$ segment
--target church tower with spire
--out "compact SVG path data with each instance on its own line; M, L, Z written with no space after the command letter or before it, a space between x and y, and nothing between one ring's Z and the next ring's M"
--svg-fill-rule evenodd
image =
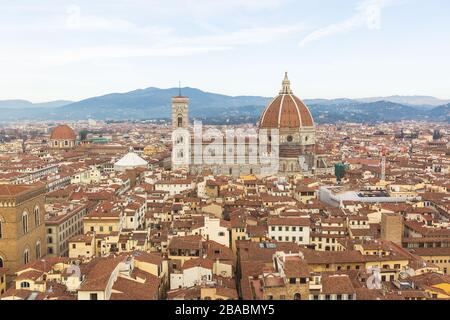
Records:
M188 128L189 124L189 114L188 112L189 98L181 95L181 86L179 86L179 91L178 95L172 98L172 125L173 129L182 128Z

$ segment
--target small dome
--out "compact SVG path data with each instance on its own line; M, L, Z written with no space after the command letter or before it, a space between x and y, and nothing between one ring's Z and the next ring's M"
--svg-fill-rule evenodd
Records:
M268 105L262 114L259 124L260 129L288 128L291 129L305 127L314 127L314 122L311 113L305 104L297 97L293 93L290 87L290 82L286 73L283 81L283 85L279 95Z
M53 140L76 140L76 135L73 129L71 128L67 125L59 125L52 129L50 139Z
M119 171L123 171L127 169L132 169L140 167L146 167L148 166L148 162L140 157L135 153L133 152L129 152L114 164L115 170Z

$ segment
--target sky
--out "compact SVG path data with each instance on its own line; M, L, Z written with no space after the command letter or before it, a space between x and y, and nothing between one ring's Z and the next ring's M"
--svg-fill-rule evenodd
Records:
M141 88L153 87L166 88L182 85L230 95L251 95L274 96L280 89L284 73L288 71L294 93L303 99L320 98L356 98L395 95L429 95L444 99L450 98L450 0L226 0L71 0L0 0L0 99L23 99L39 102L62 99L77 100L114 92L125 92Z

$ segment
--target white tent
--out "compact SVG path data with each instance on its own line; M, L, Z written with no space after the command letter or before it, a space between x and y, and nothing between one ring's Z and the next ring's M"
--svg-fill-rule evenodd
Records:
M132 169L140 167L145 168L149 167L148 166L148 162L147 161L143 159L135 153L130 151L129 153L128 153L114 164L114 167L115 171L122 171L122 172L128 169Z

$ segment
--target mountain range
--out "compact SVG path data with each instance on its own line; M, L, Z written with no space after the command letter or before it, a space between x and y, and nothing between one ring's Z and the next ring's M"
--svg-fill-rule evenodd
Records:
M0 101L0 121L41 120L77 120L88 119L111 120L133 120L169 118L171 113L171 97L178 95L179 88L162 89L152 87L144 89L140 89L124 93L114 93L82 100L77 102L61 100L42 103L34 103L24 100L6 100ZM310 109L316 122L321 123L331 123L339 121L354 122L371 122L409 120L415 120L450 121L450 100L442 100L427 96L392 96L355 99L342 98L338 99L305 99L305 103ZM194 88L185 87L181 89L182 94L190 98L189 112L191 117L212 123L231 123L256 122L266 105L271 101L271 97L251 96L229 96L221 94L207 92Z

